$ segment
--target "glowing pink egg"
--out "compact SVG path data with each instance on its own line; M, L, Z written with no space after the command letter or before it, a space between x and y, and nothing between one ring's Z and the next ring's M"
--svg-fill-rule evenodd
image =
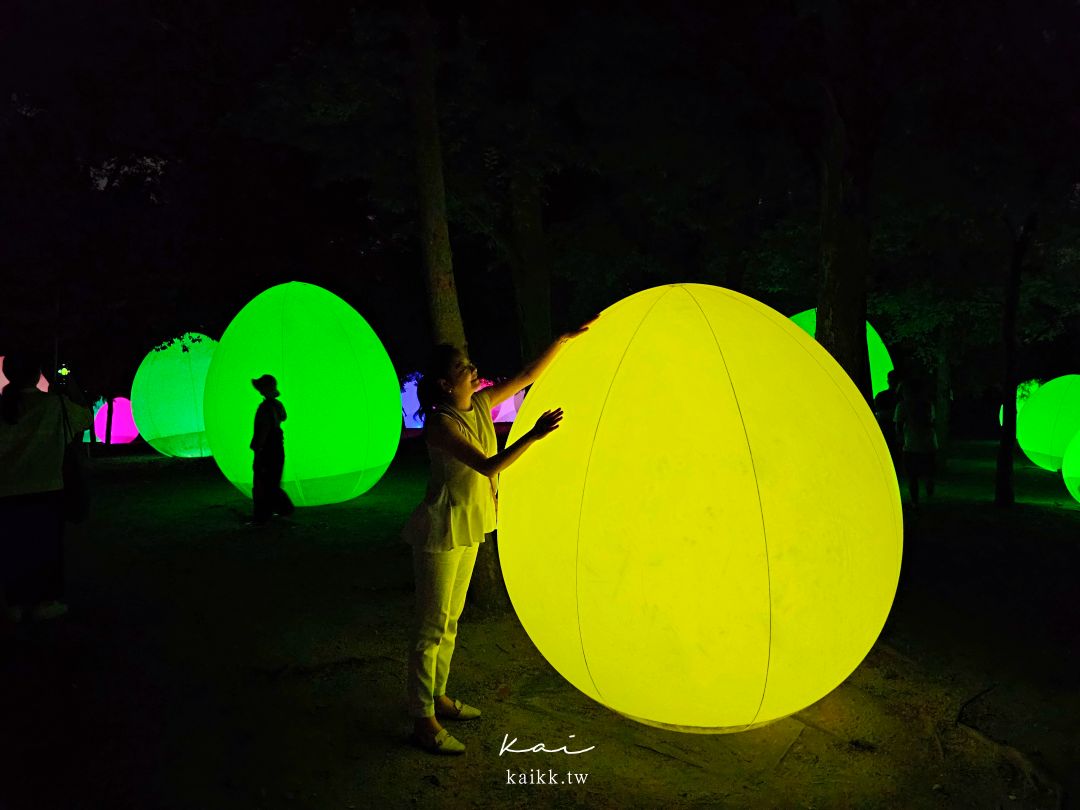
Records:
M500 422L509 423L514 421L525 397L525 391L519 391L512 397L496 406L492 412L494 422Z
M492 417L494 422L513 422L517 414L517 412L524 398L524 392L520 391L509 399L495 406L492 410ZM493 381L481 378L476 391L495 385Z
M132 413L131 403L128 398L117 397L112 400L112 421L111 444L124 444L132 442L139 434ZM94 428L95 434L99 441L105 442L109 408L101 406L94 417Z

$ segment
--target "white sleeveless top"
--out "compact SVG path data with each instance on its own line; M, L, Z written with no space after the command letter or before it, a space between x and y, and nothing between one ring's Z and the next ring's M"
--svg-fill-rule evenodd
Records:
M456 548L473 546L483 542L485 534L494 531L496 524L497 476L489 478L477 472L445 451L428 444L431 467L431 476L424 499L413 512L402 531L403 540L416 548L426 551L449 551ZM491 412L491 403L486 391L473 393L471 409L463 412L445 404L427 418L447 420L486 457L494 456L498 448Z

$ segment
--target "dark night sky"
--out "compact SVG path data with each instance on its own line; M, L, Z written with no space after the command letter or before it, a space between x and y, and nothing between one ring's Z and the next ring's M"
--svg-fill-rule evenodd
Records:
M558 4L508 12L483 2L440 7L440 110L452 244L466 330L481 370L508 375L520 359L505 245L507 166L522 167L541 181L553 276L553 323L560 329L640 288L673 281L704 281L735 287L790 313L814 305L818 202L815 169L800 138L810 89L826 82L842 101L862 93L883 101L874 147L870 313L903 363L924 363L935 340L944 345L960 399L986 397L996 373L1000 293L1012 228L1032 209L1041 215L1025 298L1023 373L1049 375L1076 371L1076 270L1080 177L1073 151L1080 130L1075 3L880 3L862 24L847 20L847 4L793 3L730 11L688 1L663 12ZM415 219L415 192L406 90L407 51L398 16L364 3L73 2L14 0L0 9L0 214L3 220L0 352L20 348L51 353L53 337L90 390L123 393L145 349L178 332L198 329L218 338L233 314L261 289L292 278L323 285L352 303L378 331L402 374L418 364L429 341ZM872 77L843 46L845 36L868 44Z

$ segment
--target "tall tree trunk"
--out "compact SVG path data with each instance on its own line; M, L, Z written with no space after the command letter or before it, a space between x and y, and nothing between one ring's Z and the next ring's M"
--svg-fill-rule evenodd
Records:
M944 472L948 464L948 448L952 390L951 367L949 361L950 336L943 329L938 336L935 348L935 379L936 389L933 393L935 412L935 429L939 449L936 460L936 469L938 473Z
M457 294L448 229L440 136L437 115L435 89L436 59L435 23L422 0L414 0L411 7L409 33L413 59L413 68L410 92L415 133L420 224L429 311L435 343L449 343L463 348L467 347Z
M1003 423L997 458L995 489L995 504L1001 507L1011 507L1015 500L1013 482L1013 459L1015 450L1017 413L1015 391L1018 383L1016 367L1017 329L1017 318L1023 262L1037 223L1036 212L1031 212L1013 240L1013 246L1006 286L1002 325L1003 371Z
M543 228L542 196L539 183L528 173L519 171L514 174L510 183L511 237L510 265L516 304L523 364L530 362L540 355L552 341L551 314L551 291L550 270Z
M435 95L436 56L435 23L422 0L414 0L410 9L410 39L414 61L411 89L411 97L415 130L421 237L425 263L428 299L433 335L436 343L446 342L467 349L454 276L447 221L445 191ZM482 613L504 613L509 607L494 542L484 542L479 548L469 595L471 604Z
M872 399L866 334L867 278L869 263L870 222L868 208L870 154L867 147L854 138L838 109L832 91L827 87L823 89L822 128L816 156L818 167L821 199L820 224L820 277L818 295L816 338L847 372L869 403Z
M114 409L114 398L110 396L106 401L105 407L107 407L105 434L104 442L107 446L112 444L112 432Z

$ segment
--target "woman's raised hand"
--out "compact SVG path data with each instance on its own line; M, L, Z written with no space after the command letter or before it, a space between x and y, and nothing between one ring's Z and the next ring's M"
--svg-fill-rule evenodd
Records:
M595 315L576 329L561 335L558 342L563 344L583 334L588 331L590 326L594 324L599 317L599 315Z
M556 430L563 417L563 411L560 407L558 409L545 411L537 420L531 432L536 439L542 438Z

